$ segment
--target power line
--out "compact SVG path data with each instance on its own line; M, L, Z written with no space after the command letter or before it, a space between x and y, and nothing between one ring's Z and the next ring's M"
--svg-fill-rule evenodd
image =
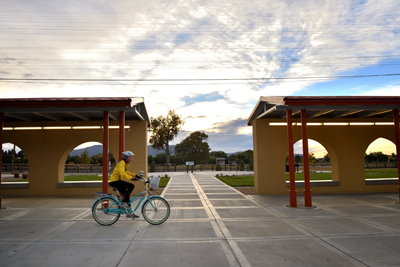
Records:
M342 76L316 76L294 77L275 77L263 78L265 77L257 78L215 78L193 79L100 79L96 78L92 79L74 78L0 78L0 82L9 81L13 81L32 82L36 81L45 82L70 82L68 81L77 82L214 82L223 81L252 81L261 82L273 80L302 80L304 79L309 80L332 79L342 79L361 78L384 77L396 76L400 76L400 73L394 73L392 74L378 74L364 75Z

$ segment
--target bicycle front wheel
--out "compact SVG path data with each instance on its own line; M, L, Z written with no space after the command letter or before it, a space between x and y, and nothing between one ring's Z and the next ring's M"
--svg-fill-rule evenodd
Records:
M160 197L151 197L146 200L143 205L142 209L142 213L145 220L149 223L154 225L158 225L164 222L168 219L170 212L170 207L168 203L164 198Z
M119 219L120 215L118 211L119 207L117 201L114 199L110 197L105 197L107 198L102 198L97 200L93 206L92 211L93 217L97 223L102 224L100 225L108 226L113 224Z

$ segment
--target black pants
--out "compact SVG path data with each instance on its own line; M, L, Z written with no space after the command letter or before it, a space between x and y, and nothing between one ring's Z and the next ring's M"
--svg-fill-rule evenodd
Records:
M124 199L121 201L128 203L130 200L130 195L131 193L134 189L134 184L120 180L112 182L111 182L108 184L112 187L117 188L119 192L123 195Z

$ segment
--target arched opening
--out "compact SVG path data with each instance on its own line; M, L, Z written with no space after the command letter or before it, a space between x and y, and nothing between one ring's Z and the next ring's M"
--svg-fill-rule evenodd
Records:
M308 157L310 173L310 180L332 180L331 163L331 159L326 148L323 145L316 141L311 139L308 139L309 154ZM296 180L304 180L304 168L303 145L302 140L298 140L294 145L295 174ZM286 180L289 181L288 164L288 155L286 158Z
M365 166L365 179L371 179L394 178L398 178L397 166L396 155L396 145L391 141L385 138L378 138L371 143L368 147L365 152L364 158Z
M28 158L24 151L20 147L15 144L11 143L2 143L2 182L29 182L29 163Z
M64 181L102 181L103 161L103 145L98 142L86 142L79 145L72 149L66 157L65 161L64 176ZM113 155L109 149L109 169L112 170L115 165L115 159Z

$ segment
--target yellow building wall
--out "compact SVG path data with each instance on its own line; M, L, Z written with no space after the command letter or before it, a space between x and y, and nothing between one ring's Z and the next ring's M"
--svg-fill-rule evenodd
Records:
M71 151L77 146L86 142L98 142L103 143L103 129L68 129L66 130L25 130L3 131L3 143L14 143L23 150L29 161L29 188L23 189L2 189L2 196L16 195L23 196L92 196L94 192L102 192L102 187L62 188L58 188L58 183L64 183L64 166L67 158ZM147 121L126 121L126 125L131 124L131 129L125 129L125 150L131 150L135 155L132 162L129 167L129 170L138 174L142 169L147 177ZM118 162L119 146L119 129L109 129L109 138L110 150ZM86 122L78 121L68 123L78 126L100 125L103 122ZM135 191L131 194L136 194L143 190L142 182L136 182ZM46 122L46 126L66 126L61 122ZM23 126L37 126L39 123L24 123ZM5 125L5 127L21 126L17 124ZM118 122L110 122L110 125L118 125Z
M364 156L369 145L375 140L380 137L385 138L395 143L395 138L394 127L389 125L375 125L361 126L357 125L331 126L307 126L308 138L316 141L323 145L329 154L331 159L332 180L336 181L340 181L340 186L318 187L311 187L312 193L353 193L376 192L394 192L398 191L398 185L365 185ZM269 126L269 120L259 119L252 122L253 132L254 160L255 176L255 189L257 194L286 194L290 191L285 185L285 161L288 149L287 146L287 126ZM301 126L293 126L293 144L302 139L301 132ZM296 193L303 194L304 188L299 186Z

